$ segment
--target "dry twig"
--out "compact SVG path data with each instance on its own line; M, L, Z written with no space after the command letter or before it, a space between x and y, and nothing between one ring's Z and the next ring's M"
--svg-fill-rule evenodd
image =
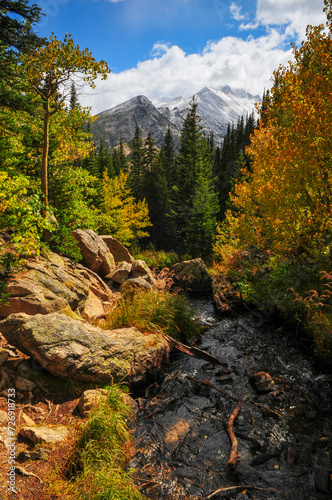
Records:
M273 488L268 488L268 489L260 487L247 485L239 485L241 486L236 486L224 487L217 490L208 496L206 500L208 500L214 496L220 493L226 492L238 489L246 490L247 489L254 489L268 492L273 493L277 493L277 491Z
M234 433L233 426L234 422L242 407L242 402L239 402L238 404L232 413L228 421L227 426L227 431L231 444L231 451L229 460L227 464L229 466L235 468L239 457L238 452L238 443L236 437Z

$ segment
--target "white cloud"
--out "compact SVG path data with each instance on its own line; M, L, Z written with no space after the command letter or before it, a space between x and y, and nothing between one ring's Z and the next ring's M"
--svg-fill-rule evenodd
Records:
M232 3L230 6L230 10L232 18L236 20L236 21L240 21L246 19L246 16L241 14L241 6L237 5L236 3Z
M266 34L255 38L251 35L245 40L234 37L227 37L208 43L202 53L188 54L176 44L172 46L164 42L158 42L152 47L150 59L138 63L136 67L117 74L111 74L106 82L98 82L95 92L81 97L81 103L86 106L91 106L94 114L117 105L141 93L152 100L161 102L181 95L189 97L206 86L217 87L228 85L234 88L241 88L255 95L261 95L264 89L271 87L273 71L281 64L286 64L292 57L292 52L289 48L290 39L295 37L300 43L304 38L307 24L317 25L326 21L323 12L324 0L258 0L256 13L250 16L241 14L240 0L236 2L229 2L229 7L234 19L239 21L239 30L254 30L259 26L266 29ZM219 6L219 2L215 0L214 4ZM248 22L240 23L245 18Z
M324 4L324 0L258 0L256 16L258 21L265 26L287 25L285 33L290 36L296 36L298 41L302 41L305 35L306 27L308 24L317 25L325 22L325 15L323 12Z
M251 22L244 24L245 23L241 23L239 27L239 30L252 30L250 31L257 29L259 27L259 23L258 22L254 23L255 22Z
M117 74L111 74L106 82L98 82L95 93L81 97L81 104L92 107L92 112L97 113L115 106L137 95L142 94L152 100L161 102L182 95L189 97L200 90L205 86L218 87L225 85L229 85L234 88L242 88L255 95L261 95L264 89L271 87L271 79L273 71L280 64L286 64L291 57L291 51L284 52L279 46L282 40L280 34L274 29L268 35L255 39L251 37L246 40L233 37L226 37L216 42L209 42L201 54L187 54L177 45L169 46L159 43L154 46L155 55L150 59L139 63L136 67Z

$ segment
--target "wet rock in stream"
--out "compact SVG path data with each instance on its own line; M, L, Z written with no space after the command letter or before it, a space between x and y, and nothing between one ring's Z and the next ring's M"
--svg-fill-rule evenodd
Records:
M135 440L130 466L137 469L137 482L148 499L182 500L206 499L216 490L233 486L243 486L217 494L213 498L242 498L277 500L275 499L310 500L330 498L332 437L331 395L329 381L315 370L310 359L303 355L290 338L283 337L257 322L250 316L220 319L214 313L212 304L203 301L198 304L197 314L209 327L198 346L214 356L228 361L227 369L181 354L174 354L171 366L162 383L149 389L146 396L139 399ZM226 428L228 420L240 399L247 399L234 423L234 430L238 443L239 460L234 471L227 466L231 447ZM273 392L259 393L252 385L252 376L261 372L266 373Z

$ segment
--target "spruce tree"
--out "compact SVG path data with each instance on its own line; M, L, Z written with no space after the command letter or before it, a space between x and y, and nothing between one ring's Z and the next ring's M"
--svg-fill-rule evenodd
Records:
M0 105L15 109L21 109L30 110L28 93L26 91L27 84L24 80L22 72L22 68L19 64L19 58L21 54L25 54L44 44L46 40L39 37L33 30L33 25L40 21L41 11L37 5L29 5L28 0L1 0L0 5Z
M78 105L79 107L79 101L77 92L76 87L74 82L72 82L70 93L70 98L69 107L70 111L74 110Z
M217 188L219 193L220 215L220 219L223 219L229 203L229 195L233 188L234 182L239 174L241 167L245 166L250 169L251 159L245 155L246 147L250 145L250 136L254 132L256 125L256 121L253 113L247 117L244 122L244 117L239 118L237 124L228 124L227 132L224 138L222 150L215 157L215 171L217 175Z
M120 141L118 146L114 148L113 149L113 167L116 175L120 175L120 172L128 173L128 163L124 148L124 146L122 138L120 138Z
M136 200L143 200L143 184L144 162L144 145L139 128L136 127L135 135L133 140L131 144L132 153L131 154L130 177L130 183L131 191Z
M197 103L194 97L190 104L190 108L183 125L180 140L180 148L177 160L177 175L176 184L172 186L171 195L171 216L177 229L176 247L182 253L186 253L185 242L185 237L189 222L191 210L193 205L193 199L199 164L199 160L202 143L206 141L197 111Z
M215 189L216 180L213 175L213 169L214 165L213 156L211 149L211 142L203 136L200 142L198 161L198 169L195 181L192 205L189 212L189 221L185 233L185 237L186 253L190 253L192 257L201 257L206 260L211 256L215 235L217 216L219 210L218 199L218 195Z
M149 214L152 225L150 233L152 243L159 249L170 250L174 244L173 240L174 236L172 228L172 222L169 217L169 209L170 211L168 188L166 175L160 155L156 155L150 169L146 171L145 175L144 190L144 195L149 207Z
M170 188L177 182L177 178L176 165L177 167L176 158L176 153L175 146L172 134L170 127L169 126L166 132L161 150L160 155L164 170L166 175L168 187Z
M103 136L101 136L97 150L98 175L98 176L102 180L105 170L110 178L114 178L115 174L113 167L112 158L111 154L104 140Z
M147 137L144 143L143 152L143 176L147 173L152 171L158 155L158 151L156 147L155 142L151 134L151 132L149 132Z
M203 135L203 128L200 123L200 118L197 111L198 104L193 96L193 98L190 104L190 108L183 125L181 133L180 144L180 148L178 158L177 181L179 192L179 202L182 206L192 202L192 198L194 189L195 181L197 175L198 169L199 152Z

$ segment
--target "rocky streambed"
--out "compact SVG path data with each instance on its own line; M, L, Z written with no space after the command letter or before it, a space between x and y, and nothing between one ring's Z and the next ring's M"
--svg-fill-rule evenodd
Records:
M146 497L156 499L193 499L222 498L281 499L306 500L331 498L332 407L331 390L331 379L315 370L311 358L305 355L292 339L279 334L251 315L220 319L214 312L213 304L207 301L194 303L200 320L209 327L199 347L227 363L215 365L183 354L174 354L170 369L162 383L151 385L138 400L137 426L134 435L136 441L130 465L137 469L137 481ZM227 431L227 422L238 404L238 400L243 400L241 409L232 426L238 443L238 456L235 467L227 465L230 457L231 446Z

